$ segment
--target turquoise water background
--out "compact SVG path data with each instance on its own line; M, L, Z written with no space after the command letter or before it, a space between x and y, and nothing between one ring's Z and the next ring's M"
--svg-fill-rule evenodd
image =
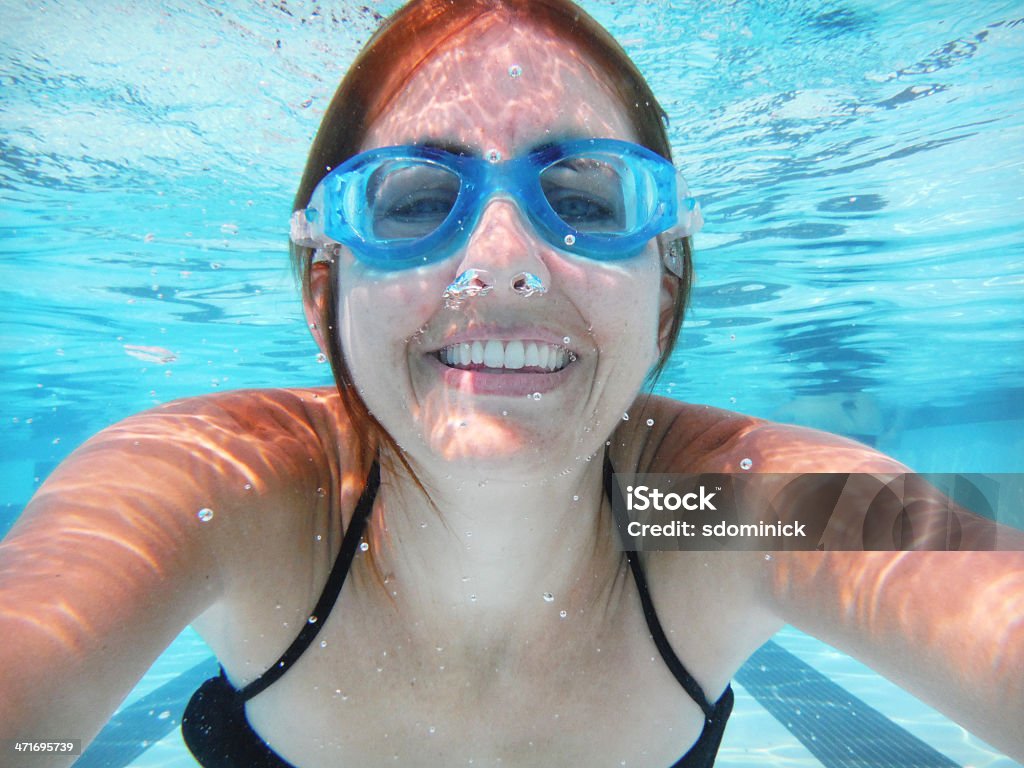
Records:
M600 2L582 4L615 34L647 74L670 117L675 158L704 207L707 223L697 242L697 286L681 343L657 390L671 396L832 430L866 440L920 470L943 472L1024 472L1024 233L1024 6L1009 2L896 1ZM34 489L59 460L102 426L157 403L218 389L330 383L306 329L287 262L286 241L291 198L320 117L355 51L396 3L232 2L0 2L0 403L0 533L11 524ZM1014 763L989 756L964 764L1008 766ZM871 676L865 690L885 685Z

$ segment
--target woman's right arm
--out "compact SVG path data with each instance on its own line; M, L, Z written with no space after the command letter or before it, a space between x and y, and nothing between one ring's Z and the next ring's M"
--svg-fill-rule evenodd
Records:
M302 475L316 471L310 458L317 446L295 396L276 403L270 415L258 413L261 393L234 393L171 404L126 420L100 433L72 454L41 487L0 547L0 739L80 739L88 743L155 659L188 623L224 596L225 570L246 557L238 538L253 541L253 519L261 519L260 508L277 508L305 484Z

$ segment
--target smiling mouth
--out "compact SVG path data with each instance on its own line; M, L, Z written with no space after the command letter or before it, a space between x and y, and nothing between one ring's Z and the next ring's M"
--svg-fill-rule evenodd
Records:
M494 373L529 373L548 374L560 371L577 359L576 353L563 346L543 342L514 340L506 341L491 339L458 343L443 347L436 354L438 360L447 367L460 370Z

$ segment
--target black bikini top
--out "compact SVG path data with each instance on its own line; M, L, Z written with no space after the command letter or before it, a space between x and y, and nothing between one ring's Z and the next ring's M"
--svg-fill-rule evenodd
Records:
M203 768L295 768L271 749L252 728L245 715L245 703L281 678L313 642L337 601L366 527L380 483L380 467L374 462L334 565L310 617L291 645L268 670L240 690L232 686L222 667L219 675L206 681L191 698L182 719L182 732L186 745ZM703 691L674 653L657 617L640 559L636 553L627 551L626 555L636 584L647 625L656 646L671 673L705 714L705 725L696 744L671 768L712 768L733 703L733 690L729 686L714 705L709 703ZM604 464L604 488L609 501L617 497L620 503L612 510L623 509L621 490L614 481L611 463L606 454ZM624 532L626 522L617 512L616 525Z

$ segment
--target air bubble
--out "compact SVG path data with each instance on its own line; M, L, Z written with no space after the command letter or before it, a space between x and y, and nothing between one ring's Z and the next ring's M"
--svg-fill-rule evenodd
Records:
M560 618L566 618L568 614L566 610L561 610L559 613Z
M487 151L486 156L487 161L491 163L497 163L501 161L502 157L501 153L496 149L491 149Z
M737 398L733 396L734 397L730 397L729 400L731 404L736 404L737 400Z
M316 356L316 362L322 364L327 362L327 356L323 352L319 352Z
M572 246L575 244L576 240L575 236L571 234L567 234L564 238L564 242L566 246Z
M197 514L198 519L202 522L209 522L214 517L214 513L212 509L203 507L199 510Z
M648 418L646 422L647 426L650 427L654 426L654 419L650 418Z
M629 421L630 418L628 413L624 413L622 417L622 420L625 421Z
M573 497L572 498L574 502L578 502L580 497L578 496L580 495L573 495Z
M745 458L740 461L740 468L744 470L748 470L752 468L753 463L751 459Z
M327 642L326 640L322 640L320 643L320 647L322 648L326 648L327 646Z
M545 602L553 602L554 600L554 596L551 592L546 592L543 594L543 598Z
M515 79L519 78L522 74L522 67L517 64L512 64L508 69L508 73L509 77Z
M534 401L538 401L542 399L542 394L538 392L534 392L531 397Z
M368 551L369 547L368 543L364 541L365 542L361 542L359 546L360 550L364 552Z
M563 339L563 343L568 346L571 342L571 337L567 336L566 335Z
M307 620L309 624L314 624L316 623L318 619L315 615L311 615Z
M494 283L489 273L485 270L471 269L464 270L443 292L442 297L445 301L445 309L460 310L466 298L483 297L492 291Z
M251 483L246 483L243 487L245 491L251 490L253 486L252 485Z
M772 561L773 557L770 553L766 553L764 556L764 560L767 561Z
M471 602L475 602L477 599L477 595L475 594L471 594L469 595L469 599Z

